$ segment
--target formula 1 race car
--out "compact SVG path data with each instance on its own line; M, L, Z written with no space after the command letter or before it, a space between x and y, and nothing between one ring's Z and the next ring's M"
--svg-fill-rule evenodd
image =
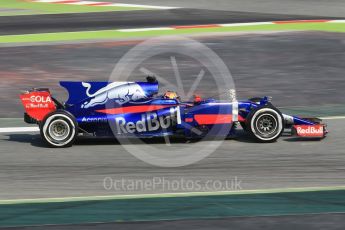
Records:
M271 104L269 97L257 98L241 101L237 101L234 97L226 103L212 99L205 99L195 96L193 101L182 102L176 92L169 91L161 95L158 94L158 83L154 77L148 77L146 82L77 82L63 81L59 84L69 91L69 98L66 103L61 103L53 97L48 89L38 88L23 92L20 97L25 109L24 120L28 123L35 123L39 125L41 137L51 147L64 147L71 146L78 135L91 135L101 137L134 137L138 138L172 136L182 136L188 138L202 138L206 136L225 137L235 134L237 124L240 124L245 132L258 142L274 142L281 136L284 130L291 130L291 135L301 137L324 138L327 133L326 126L318 118L302 118L283 114Z

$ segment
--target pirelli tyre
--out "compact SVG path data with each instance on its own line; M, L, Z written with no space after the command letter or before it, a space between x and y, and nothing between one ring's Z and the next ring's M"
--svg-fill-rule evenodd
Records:
M76 138L78 128L77 123L73 115L72 115L66 111L62 110L57 110L47 115L41 123L40 126L40 133L43 140L51 147L70 147L74 142Z
M266 143L274 142L280 137L284 129L284 120L282 115L280 111L276 108L270 104L261 107L257 107L259 108L253 110L248 116L246 120L246 130L256 141L261 142L268 142Z

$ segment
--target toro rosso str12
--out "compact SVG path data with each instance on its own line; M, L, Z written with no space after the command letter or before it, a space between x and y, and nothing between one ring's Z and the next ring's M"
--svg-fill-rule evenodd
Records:
M28 123L35 123L39 125L41 137L51 147L62 147L71 146L78 135L91 135L101 137L135 137L140 138L170 136L183 136L187 138L201 138L206 136L225 137L235 134L237 124L240 124L245 132L258 142L274 142L281 136L284 130L291 130L292 135L302 137L324 138L327 132L324 124L318 118L304 118L283 114L271 104L268 97L239 101L234 98L226 102L209 99L205 99L195 96L193 101L182 102L176 92L168 91L161 95L158 94L158 83L154 77L148 77L146 82L77 82L63 81L59 84L69 91L69 98L65 103L61 103L53 97L48 89L39 88L23 92L20 97L25 109L24 120Z

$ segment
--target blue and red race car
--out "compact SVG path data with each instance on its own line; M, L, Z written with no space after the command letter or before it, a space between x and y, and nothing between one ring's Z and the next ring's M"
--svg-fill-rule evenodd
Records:
M268 97L239 101L233 98L225 103L214 99L205 99L195 96L194 101L182 102L176 92L169 91L161 95L158 94L158 83L154 77L148 77L146 82L77 82L63 81L59 84L69 91L69 98L67 102L62 104L51 95L49 89L33 89L22 93L20 97L25 109L24 120L28 123L35 123L39 125L41 137L51 147L64 147L71 146L78 135L86 134L101 137L127 138L132 137L138 138L172 136L182 136L188 138L219 137L225 138L235 134L237 124L241 125L245 132L258 142L274 142L281 136L284 130L289 129L292 135L301 137L324 138L327 133L326 126L318 118L302 118L283 114L271 104Z

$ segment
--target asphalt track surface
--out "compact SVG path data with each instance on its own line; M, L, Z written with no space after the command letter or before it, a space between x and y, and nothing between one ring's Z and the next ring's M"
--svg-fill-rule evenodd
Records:
M139 228L144 230L151 229L149 230L164 229L170 230L181 229L186 229L186 225L189 230L210 229L236 229L240 230L263 229L272 230L277 229L286 230L295 229L314 230L319 229L342 230L345 223L345 214L312 214L310 215L296 215L267 217L236 217L220 219L208 219L188 220L166 221L138 222L110 223L106 223L78 225L50 226L25 227L11 228L12 229L22 230L31 229L36 230L47 229L51 230L62 229L82 229L86 230L93 229L102 229L100 230L116 229L120 230L135 229Z
M330 19L337 17L289 15L258 13L252 13L232 11L206 10L204 9L184 9L161 10L149 11L151 10L116 12L86 13L70 14L42 15L16 16L2 16L0 22L0 35L54 32L79 31L101 30L105 29L134 28L157 27L180 25L185 25L227 23L256 22L286 20L309 19L321 19L325 18Z
M114 140L103 140L81 139L71 148L59 149L46 148L42 143L38 134L31 133L1 134L0 138L1 150L0 176L1 188L0 195L1 199L33 198L122 194L162 193L171 192L207 191L211 189L225 190L226 181L240 180L240 189L259 189L301 187L330 186L343 185L345 177L344 168L344 120L328 120L328 126L331 132L327 138L321 141L306 140L302 141L289 137L282 137L277 143L269 144L261 144L255 143L240 132L237 138L232 140L225 140L215 152L205 159L192 165L176 168L162 168L145 163L130 154ZM168 183L174 181L188 180L197 181L202 185L201 189L196 186L188 190L182 186L173 188L159 182L155 187L138 186L134 188L126 187L131 184L131 180L146 180L151 181L155 178L164 179ZM182 148L192 144L179 140L173 140L170 147L162 139L153 139L146 142L158 152L163 148L171 150ZM123 182L124 186L120 185L116 188L105 189L103 180L107 177ZM211 186L206 185L207 181L221 180L222 186L215 189ZM202 148L212 143L208 141L197 142L197 147ZM141 148L142 143L138 143L136 147Z
M344 105L343 90L345 86L344 76L345 50L344 42L345 38L344 33L302 32L279 32L271 33L228 34L224 36L217 36L213 35L193 37L214 51L223 61L229 69L235 82L238 93L238 98L243 99L252 97L269 95L273 97L273 102L276 106L283 107L297 106L318 108L326 106L340 108ZM22 89L26 89L34 87L46 87L50 88L55 97L62 101L67 100L67 95L64 89L58 85L60 80L101 81L108 81L113 69L122 56L141 41L117 41L82 44L25 46L21 47L0 47L1 108L0 117L22 117L23 109L18 98L18 92ZM203 67L197 60L179 54L165 52L148 59L136 66L137 62L129 65L135 69L128 80L145 80L146 74L139 69L145 68L176 85L176 81L170 57L175 57L182 78L182 82L187 91ZM227 89L221 87L215 92L216 82L208 71L206 70L204 78L200 83L196 92L205 97L217 97L224 94ZM161 93L165 90L179 90L175 87L170 87L161 82ZM175 40L165 39L161 41L170 44ZM322 115L327 116L333 111L328 110ZM121 75L116 75L116 80L123 80Z

